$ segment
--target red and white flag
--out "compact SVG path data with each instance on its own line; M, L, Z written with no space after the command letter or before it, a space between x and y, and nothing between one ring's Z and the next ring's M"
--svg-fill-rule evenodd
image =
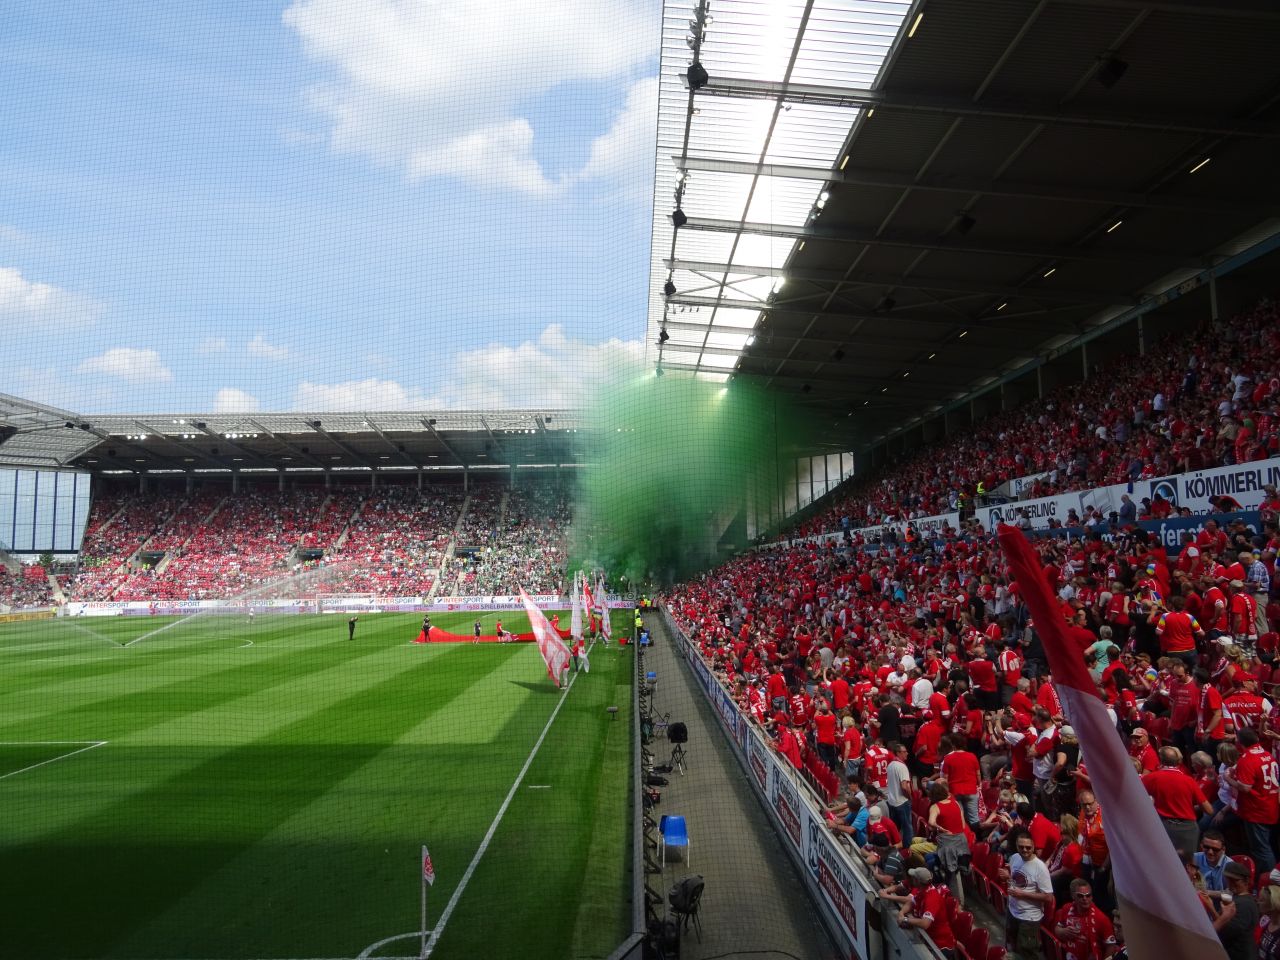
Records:
M1102 814L1128 953L1135 960L1225 960L1226 954L1141 783L1076 645L1067 638L1060 606L1050 589L1038 557L1022 533L1012 526L1000 524L997 535L1012 573L1026 602L1049 661L1054 686L1067 719L1076 732Z
M568 666L571 656L568 648L542 612L521 587L520 595L540 652L552 680L559 688L561 676Z
M434 885L435 873L433 864L427 846L423 844L422 849L422 872L423 880L429 885Z
M611 637L611 619L603 575L598 579L597 586L597 593L600 599L599 602L601 606L601 633L606 640Z

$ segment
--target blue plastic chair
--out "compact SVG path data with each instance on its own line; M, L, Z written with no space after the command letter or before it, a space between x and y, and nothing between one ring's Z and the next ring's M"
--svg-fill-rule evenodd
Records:
M660 863L665 868L665 852L667 847L683 847L685 851L684 855L686 866L690 861L690 841L684 816L676 815L662 815L659 824L660 840Z

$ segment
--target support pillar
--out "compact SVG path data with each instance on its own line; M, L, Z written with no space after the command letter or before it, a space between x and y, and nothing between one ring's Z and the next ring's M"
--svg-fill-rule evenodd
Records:
M185 476L185 491L187 495L191 495L194 491L194 474L190 471L188 471Z
M1043 363L1036 368L1037 398L1042 400L1044 396L1043 373Z
M419 493L423 492L424 480L424 470L420 466L417 471L417 488Z
M146 494L146 476L145 472L140 470L138 474L138 490L139 494Z
M1086 343L1081 345L1082 380L1087 381L1089 377L1088 358L1088 344Z
M239 492L240 486L240 474L238 470L232 470L232 493L235 494Z
M281 469L278 474L278 490L282 493L285 489L285 473L283 469Z
M376 490L377 486L377 473L376 468L372 468L370 475L370 490Z
M1137 319L1137 328L1138 354L1141 358L1146 356L1146 348L1147 346L1145 332L1145 315L1140 315Z
M332 471L328 468L324 468L323 472L324 476L324 485L326 490L330 489L332 485Z

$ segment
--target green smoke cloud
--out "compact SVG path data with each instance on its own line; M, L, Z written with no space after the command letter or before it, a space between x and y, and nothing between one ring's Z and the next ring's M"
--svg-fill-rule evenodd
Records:
M630 583L669 582L705 569L781 519L778 491L783 480L794 477L794 458L808 446L809 428L787 401L739 377L725 386L675 372L660 377L651 372L631 373L618 385L603 389L588 408L598 423L577 492L570 542L571 567L604 568L616 583L624 575Z

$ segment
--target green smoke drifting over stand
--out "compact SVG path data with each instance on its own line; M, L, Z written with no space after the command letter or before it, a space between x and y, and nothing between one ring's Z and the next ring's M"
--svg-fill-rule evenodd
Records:
M590 407L597 419L597 448L590 451L581 477L570 547L570 567L604 568L615 583L624 575L630 583L667 582L694 574L781 522L783 484L795 481L795 457L814 449L806 442L810 431L802 417L781 398L739 378L725 386L674 372L661 377L651 372L631 374L618 385L604 389Z

